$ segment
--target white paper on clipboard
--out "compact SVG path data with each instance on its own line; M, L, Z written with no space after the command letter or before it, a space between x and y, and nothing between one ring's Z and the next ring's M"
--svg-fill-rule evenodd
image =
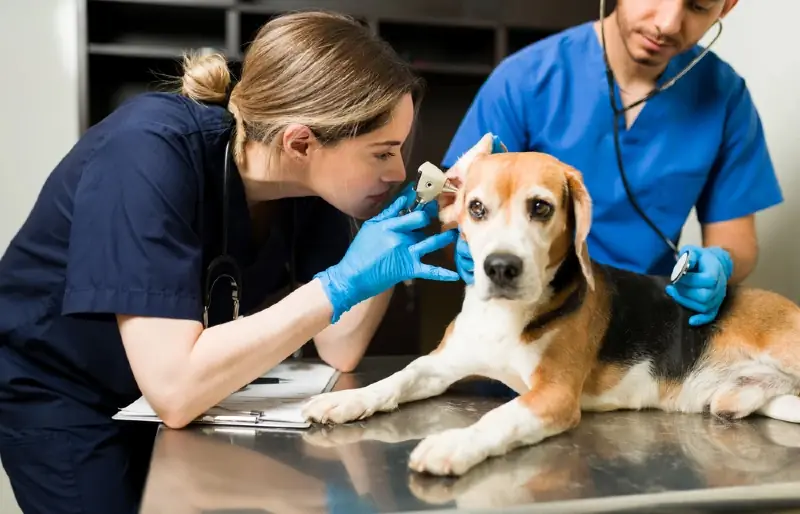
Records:
M196 423L218 425L287 428L306 428L311 425L302 418L302 407L310 397L331 390L340 372L325 364L291 360L280 364L263 376L281 379L278 384L253 384L231 395L194 422ZM144 397L142 397L120 410L113 418L118 420L162 422Z

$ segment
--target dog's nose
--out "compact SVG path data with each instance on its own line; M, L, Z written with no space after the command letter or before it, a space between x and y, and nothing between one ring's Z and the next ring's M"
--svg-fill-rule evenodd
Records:
M507 253L494 253L487 256L484 262L484 270L488 278L497 286L505 287L513 284L522 271L523 263L521 259L515 255Z

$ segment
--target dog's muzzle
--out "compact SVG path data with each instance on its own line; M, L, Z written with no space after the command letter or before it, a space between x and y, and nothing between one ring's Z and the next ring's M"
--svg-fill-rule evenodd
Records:
M518 280L522 273L523 267L523 262L521 258L515 255L508 253L498 253L489 254L484 261L484 271L492 286L492 296L498 296L511 297L510 293L514 292L517 288Z

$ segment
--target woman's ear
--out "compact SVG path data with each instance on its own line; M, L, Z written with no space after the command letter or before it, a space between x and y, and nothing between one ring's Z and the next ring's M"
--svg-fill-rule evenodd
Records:
M293 159L307 159L310 155L310 151L316 140L312 131L307 126L300 124L291 124L283 131L282 138L282 148L283 152Z

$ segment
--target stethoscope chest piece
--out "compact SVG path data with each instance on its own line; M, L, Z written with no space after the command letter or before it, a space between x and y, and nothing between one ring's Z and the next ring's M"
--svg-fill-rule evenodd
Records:
M684 251L679 257L671 273L670 280L672 284L677 283L689 270L689 253Z

